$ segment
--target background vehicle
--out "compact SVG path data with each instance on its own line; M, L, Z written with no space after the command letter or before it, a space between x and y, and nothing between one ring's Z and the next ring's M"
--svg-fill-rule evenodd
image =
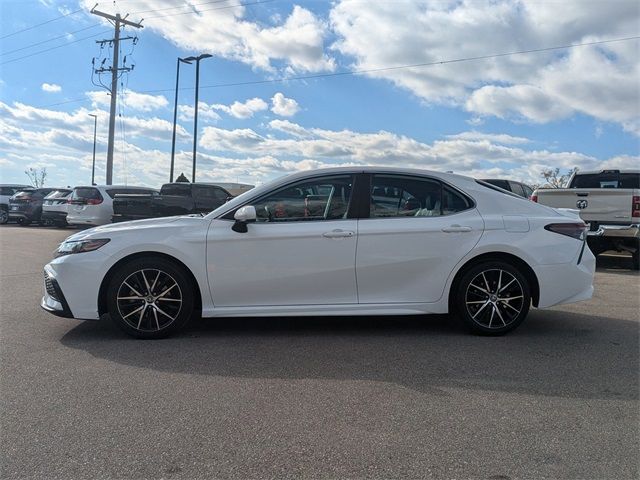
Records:
M482 179L482 181L489 183L503 189L511 192L519 196L529 199L533 195L533 190L530 186L523 183L511 180L499 179Z
M201 213L208 213L226 202L231 196L230 192L216 184L198 183L193 184L177 182L163 185L159 194L138 194L116 195L113 207L114 212L112 221L116 222L156 217L161 217Z
M19 191L30 187L26 185L6 184L2 184L0 187L0 224L6 224L9 220L9 198Z
M29 225L33 222L41 222L42 207L44 197L56 189L54 188L28 188L17 192L11 197L9 203L9 217L15 219L20 224L25 226Z
M101 226L75 234L60 245L55 259L45 266L45 291L41 307L57 315L94 320L106 314L129 335L145 338L163 337L181 328L198 311L205 317L221 316L366 315L444 313L454 310L470 329L481 334L503 334L517 327L526 317L531 304L541 308L591 298L596 259L585 244L587 226L576 214L544 207L468 177L417 170L365 167L348 167L297 173L257 188L222 205L207 216L183 216Z
M560 208L577 209L581 218L590 225L588 244L595 256L608 250L625 251L632 253L634 269L640 270L640 170L601 170L577 172L571 178L566 189L539 189L535 191L532 199L544 205Z
M128 194L132 193L151 194L158 192L153 189L145 187L125 186L110 185L108 186L82 186L74 188L69 199L67 218L67 222L71 225L89 225L96 226L110 223L113 212L113 199L118 194Z
M68 225L66 220L68 207L68 199L70 198L72 190L70 189L56 189L50 193L44 198L42 210L42 218L43 222L52 224L59 227L63 227Z

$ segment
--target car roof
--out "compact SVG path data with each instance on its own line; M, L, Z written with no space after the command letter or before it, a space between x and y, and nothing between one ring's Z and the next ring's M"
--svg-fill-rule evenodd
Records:
M607 171L611 172L614 171L618 171L619 173L626 174L630 173L635 174L640 174L640 170L638 169L600 169L598 170L580 170L575 173L575 175L594 174L599 174L603 172L603 171Z
M79 185L75 187L74 188L74 189L81 188L96 188L100 189L117 188L137 189L154 190L158 190L152 187L135 186L125 185Z

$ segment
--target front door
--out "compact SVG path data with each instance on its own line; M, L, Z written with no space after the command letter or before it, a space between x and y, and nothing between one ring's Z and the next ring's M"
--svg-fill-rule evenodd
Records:
M333 175L290 184L251 202L256 209L258 217L256 222L249 223L247 233L238 233L232 230L233 219L218 219L213 221L207 237L207 264L210 285L215 307L320 305L357 303L355 264L357 233L357 220L349 218L353 175Z

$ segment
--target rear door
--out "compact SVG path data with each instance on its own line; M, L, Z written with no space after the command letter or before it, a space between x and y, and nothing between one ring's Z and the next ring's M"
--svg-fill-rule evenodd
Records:
M471 199L452 187L433 178L418 176L380 174L372 176L369 218L359 219L356 264L359 303L425 303L437 301L443 294L446 281L454 267L476 244L482 235L484 224Z

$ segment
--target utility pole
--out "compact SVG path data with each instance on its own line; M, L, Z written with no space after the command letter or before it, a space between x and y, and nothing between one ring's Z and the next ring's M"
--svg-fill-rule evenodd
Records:
M88 115L94 118L94 127L93 148L93 156L92 167L91 186L96 185L95 180L95 167L96 149L96 145L97 123L97 115L93 114Z
M204 59L212 57L211 54L204 53L196 57L187 57L185 60L188 62L196 61L196 73L195 94L194 117L194 128L193 151L192 176L192 183L195 183L196 179L196 162L197 140L197 134L199 98L199 75L200 61Z
M180 63L192 64L191 62L184 59L177 57L177 63L176 84L175 91L174 111L173 120L172 143L171 151L170 176L169 182L173 183L175 156L176 131L177 127L177 115L178 101L179 83Z
M113 15L95 10L95 5L91 13L107 19L114 25L115 31L113 39L97 41L97 43L113 43L114 48L113 53L113 60L110 68L102 68L95 70L98 73L111 72L111 83L110 96L111 94L109 125L107 154L106 177L106 184L111 186L113 175L113 158L115 127L116 106L117 96L117 84L119 72L124 71L130 71L132 68L125 67L119 68L119 43L123 40L133 39L135 37L130 37L120 38L120 29L124 26L130 26L136 28L143 28L141 24L126 20L128 14L123 17L119 14Z

